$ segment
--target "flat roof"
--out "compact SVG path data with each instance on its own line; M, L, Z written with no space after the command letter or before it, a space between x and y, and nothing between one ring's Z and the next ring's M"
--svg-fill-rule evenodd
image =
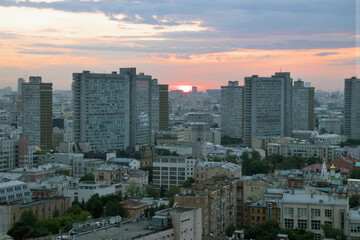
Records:
M347 206L348 202L347 199L342 199L335 197L331 196L327 196L311 194L296 193L292 194L286 193L283 196L282 201L284 204L288 203L303 204L324 205L336 205Z

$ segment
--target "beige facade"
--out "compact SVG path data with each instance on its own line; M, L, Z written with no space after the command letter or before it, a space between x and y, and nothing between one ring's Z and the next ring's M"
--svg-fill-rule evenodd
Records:
M281 213L281 228L298 228L307 230L315 233L315 239L320 239L323 232L321 226L325 224L329 224L334 228L342 230L346 233L348 226L347 217L349 210L348 200L331 196L326 196L311 194L299 194L285 193L282 198Z
M208 236L212 234L218 237L226 235L226 230L229 226L236 225L236 189L236 180L231 180L221 177L206 180L200 183L196 183L190 188L182 188L179 195L176 195L174 201L177 206L188 207L197 207L202 209L202 215L203 235Z
M148 205L144 203L135 201L127 200L123 200L125 201L120 202L127 211L128 211L129 215L130 218L135 220L142 219L145 215L145 209L149 208L148 207Z
M71 198L65 198L58 198L35 201L26 204L18 203L7 204L5 205L0 205L0 232L6 232L12 227L15 222L19 221L22 213L27 210L31 209L35 214L39 220L43 220L52 218L55 211L58 210L59 212L59 216L65 216L67 209L71 207Z
M267 145L270 143L291 143L292 141L292 139L288 137L279 136L277 137L256 137L252 138L252 148L257 149L267 149Z
M194 178L196 182L201 182L207 179L210 179L215 176L223 176L237 178L241 178L242 174L242 169L240 165L235 164L227 162L213 162L199 161L195 166Z
M264 195L266 187L267 187L265 183L259 181L255 181L250 178L249 179L245 178L245 179L238 180L237 185L237 213L236 218L237 216L236 226L240 228L242 228L249 223L249 219L248 209L246 204L249 203L258 201L264 198Z

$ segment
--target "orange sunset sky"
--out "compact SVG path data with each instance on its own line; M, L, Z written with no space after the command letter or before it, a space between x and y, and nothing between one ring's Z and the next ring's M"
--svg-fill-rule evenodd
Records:
M209 88L218 88L230 81L238 80L242 85L244 77L253 75L268 76L277 71L290 71L294 80L300 78L318 88L325 90L343 90L343 79L357 75L358 56L356 44L359 8L355 0L227 0L219 1L199 0L195 1L183 0L147 0L143 1L113 0L0 0L0 88L10 86L16 91L17 78L38 75L42 76L44 82L53 82L55 89L71 89L72 73L87 70L95 72L110 72L123 67L136 67L138 71L150 75L174 89L182 85L196 85L200 91Z

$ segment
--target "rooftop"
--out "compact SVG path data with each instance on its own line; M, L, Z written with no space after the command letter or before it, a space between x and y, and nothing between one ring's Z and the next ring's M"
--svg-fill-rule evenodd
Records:
M2 188L16 186L21 185L26 183L19 181L15 180L17 181L12 181L8 182L0 183L0 188Z
M305 204L322 205L332 205L347 206L348 202L347 199L342 199L332 196L327 196L311 194L297 194L285 193L283 196L282 201L284 204L287 203Z

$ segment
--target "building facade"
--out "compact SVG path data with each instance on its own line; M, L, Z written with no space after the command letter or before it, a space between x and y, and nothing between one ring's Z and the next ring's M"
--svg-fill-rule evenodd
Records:
M0 171L7 171L13 169L15 166L16 153L15 146L15 140L7 137L0 137Z
M243 110L244 96L244 87L238 85L238 81L229 81L227 86L222 86L221 89L221 131L223 136L227 136L232 138L243 139L243 118L244 114Z
M38 76L36 77L31 76L28 83L22 83L22 101L23 105L22 120L23 137L29 141L29 145L34 145L44 150L52 150L52 134L53 130L52 113L52 83L42 83L41 77Z
M90 73L88 70L81 73L73 73L73 86L72 84L74 110L73 114L74 142L90 142L90 146L91 150L112 150L123 149L130 144L130 80L128 76L120 75L115 72L107 74Z
M359 139L360 137L360 79L356 78L357 77L353 77L345 80L345 88L344 92L345 96L345 104L344 117L345 121L344 130L344 134L350 138Z
M194 178L194 167L196 163L196 160L191 158L187 158L184 156L156 156L153 162L153 185L159 187L164 186L167 190L172 186L179 186L190 177Z
M261 77L254 75L251 77L245 77L244 99L244 138L246 146L251 146L251 142L252 138L262 136L266 137L271 136L290 136L292 129L292 79L289 72L281 72L269 77Z
M168 85L162 84L158 84L158 80L157 79L153 79L151 83L151 112L152 130L157 131L162 130L166 131L169 127L169 104L168 89Z
M293 83L295 84L292 89L292 130L314 130L314 97L315 87L305 87L304 82L299 79Z
M304 229L315 233L315 239L318 240L322 239L323 232L321 226L327 224L334 228L339 229L345 232L348 228L347 213L348 215L348 200L335 197L310 194L299 194L285 193L282 198L281 211L281 228L295 228Z
M187 207L192 207L201 208L202 212L202 217L203 235L208 236L222 237L226 236L226 229L230 226L236 225L236 216L237 202L236 198L237 194L236 180L228 180L224 178L212 178L214 179L209 179L201 183L196 183L190 188L182 188L179 194L175 196L174 201L178 206Z
M279 154L285 157L298 156L305 158L309 158L314 157L314 158L330 160L334 160L340 157L342 153L341 148L338 146L326 144L322 144L300 143L269 143L267 150L268 155L275 154Z

